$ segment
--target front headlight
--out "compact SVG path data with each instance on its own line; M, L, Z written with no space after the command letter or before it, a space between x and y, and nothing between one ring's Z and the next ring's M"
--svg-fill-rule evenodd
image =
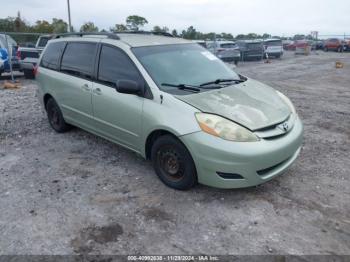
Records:
M200 127L203 131L207 133L221 138L226 140L238 142L254 142L259 141L259 138L249 130L235 123L217 115L210 114L206 113L196 113L195 115Z
M278 91L276 91L277 93L280 97L287 105L290 109L293 114L296 114L296 111L294 106L290 100L290 99L280 92Z

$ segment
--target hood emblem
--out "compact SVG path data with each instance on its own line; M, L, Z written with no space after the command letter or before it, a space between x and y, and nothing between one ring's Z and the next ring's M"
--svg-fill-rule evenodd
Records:
M281 124L277 127L280 129L285 132L287 132L289 130L289 126L287 122L285 122Z

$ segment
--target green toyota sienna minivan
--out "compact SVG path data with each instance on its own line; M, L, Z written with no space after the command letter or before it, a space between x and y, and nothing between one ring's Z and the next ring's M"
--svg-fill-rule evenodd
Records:
M266 85L236 73L210 52L197 44L183 39L149 33L131 33L79 34L61 35L50 41L42 54L35 74L39 85L39 98L47 114L50 125L58 132L65 132L72 126L76 126L130 149L151 160L157 175L168 186L177 189L188 189L199 183L220 188L237 188L254 186L268 181L284 172L296 159L301 149L303 132L303 126L290 100L283 94Z

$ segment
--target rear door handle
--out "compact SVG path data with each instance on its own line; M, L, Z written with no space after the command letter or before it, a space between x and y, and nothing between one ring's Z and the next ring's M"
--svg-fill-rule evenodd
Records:
M98 95L102 95L102 92L100 88L95 88L93 91L94 94Z
M91 91L91 89L88 84L84 84L81 88L86 91Z

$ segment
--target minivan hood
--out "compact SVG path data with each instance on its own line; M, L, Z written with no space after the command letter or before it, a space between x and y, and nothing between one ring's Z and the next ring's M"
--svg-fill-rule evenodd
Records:
M270 87L252 79L249 79L243 83L238 84L223 88L196 94L180 96L175 96L179 99L189 104L203 112L210 113L222 116L242 125L253 131L280 123L286 120L291 113L289 108L279 96L276 91Z

